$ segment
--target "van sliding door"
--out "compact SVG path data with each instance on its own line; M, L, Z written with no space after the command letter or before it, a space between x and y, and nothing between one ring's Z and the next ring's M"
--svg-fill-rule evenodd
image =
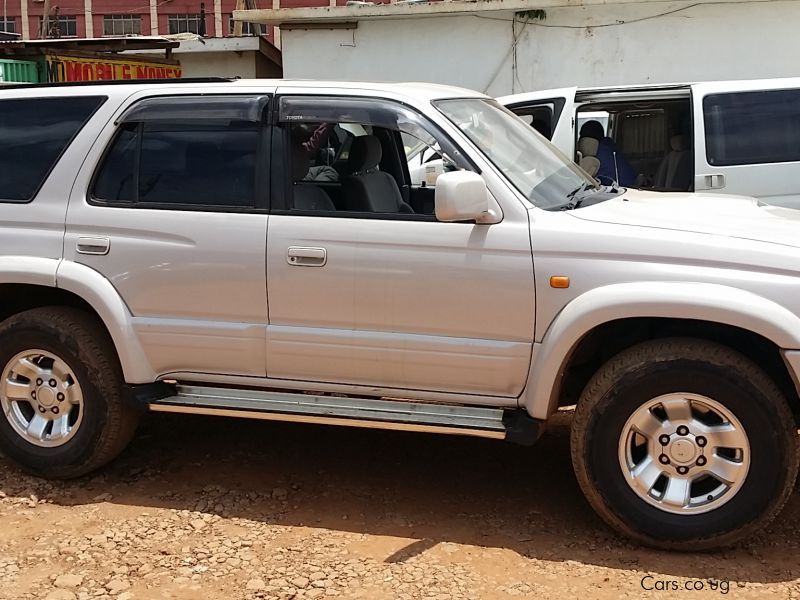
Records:
M800 169L800 89L794 80L775 80L731 83L723 82L693 85L693 104L695 128L695 190L753 196L757 197L770 204L800 208L800 179L796 176Z

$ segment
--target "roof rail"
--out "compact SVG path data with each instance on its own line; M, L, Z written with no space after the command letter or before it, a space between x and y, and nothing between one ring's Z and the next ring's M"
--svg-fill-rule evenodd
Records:
M0 90L12 89L62 87L80 87L114 85L152 84L199 83L224 83L234 81L239 78L211 77L196 77L194 78L158 79L107 80L92 81L70 82L34 83L13 83L0 85Z

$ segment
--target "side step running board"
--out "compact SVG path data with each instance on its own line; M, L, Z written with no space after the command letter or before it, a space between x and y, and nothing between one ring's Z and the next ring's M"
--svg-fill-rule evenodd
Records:
M524 411L492 408L417 403L378 399L323 396L283 392L184 385L178 385L173 387L174 395L159 399L149 399L148 406L151 411L208 415L382 429L443 433L509 440L528 445L533 443L541 434L541 423L532 419Z

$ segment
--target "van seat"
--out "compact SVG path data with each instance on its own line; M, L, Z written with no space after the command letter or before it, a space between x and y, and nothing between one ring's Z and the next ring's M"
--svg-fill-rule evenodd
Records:
M690 143L688 135L674 135L670 140L671 150L663 159L655 175L654 182L654 188L665 191L689 191L692 186L692 154L690 150Z

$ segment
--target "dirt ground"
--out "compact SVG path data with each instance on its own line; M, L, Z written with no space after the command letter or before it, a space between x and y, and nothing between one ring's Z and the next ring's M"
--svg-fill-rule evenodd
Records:
M775 525L740 548L713 554L676 554L643 549L614 535L597 519L582 497L570 468L568 446L569 414L561 414L534 449L485 440L429 435L168 415L147 415L131 447L114 463L93 477L66 483L50 483L25 476L0 456L0 598L66 600L97 598L136 599L353 598L373 599L544 598L800 598L800 497L796 493Z

